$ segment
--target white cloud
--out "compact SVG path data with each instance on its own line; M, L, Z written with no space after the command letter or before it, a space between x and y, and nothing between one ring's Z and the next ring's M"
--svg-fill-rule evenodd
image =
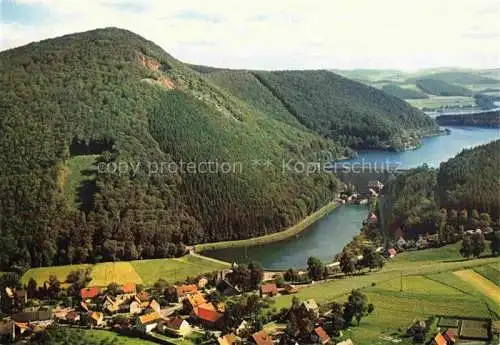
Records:
M358 0L287 0L258 0L248 1L206 0L186 1L156 0L137 2L126 0L92 0L82 1L60 0L17 0L18 3L42 5L51 10L51 15L36 26L10 22L8 18L2 17L0 49L6 49L50 37L107 26L115 26L131 30L155 42L180 60L195 63L238 68L412 68L438 66L492 67L500 65L498 10L500 2L488 0L380 0L376 1Z

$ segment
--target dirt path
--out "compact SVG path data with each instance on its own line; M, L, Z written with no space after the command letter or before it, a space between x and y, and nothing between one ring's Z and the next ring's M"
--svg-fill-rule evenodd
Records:
M499 304L500 304L500 287L499 287L489 280L472 270L460 270L453 273L460 278L473 286L479 291L490 298L492 300Z

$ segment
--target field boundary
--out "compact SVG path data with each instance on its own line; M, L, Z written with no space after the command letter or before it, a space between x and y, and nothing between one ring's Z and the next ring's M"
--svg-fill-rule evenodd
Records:
M466 269L453 272L455 275L466 282L478 291L496 303L500 303L500 296L495 291L500 291L500 287L497 286L492 282L475 271L471 269Z
M338 204L335 202L331 202L305 218L295 225L285 230L279 232L243 240L227 241L207 243L195 245L191 247L192 251L199 253L205 251L229 248L235 248L267 244L284 240L301 232L314 223L328 214L336 208Z

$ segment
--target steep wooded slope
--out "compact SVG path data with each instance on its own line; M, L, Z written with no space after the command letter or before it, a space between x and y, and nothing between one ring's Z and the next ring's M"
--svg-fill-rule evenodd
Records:
M309 131L305 131L256 110L209 82L150 42L128 31L116 29L102 29L48 40L0 53L1 110L0 115L0 196L0 266L9 268L11 264L34 265L173 256L182 253L181 244L244 238L274 232L290 226L332 199L337 180L330 174L320 173L309 176L282 170L282 161L311 161L321 152L328 152L328 157L339 157L343 152L338 145ZM87 176L80 183L79 189L83 198L76 209L65 191L66 186L76 184L72 176ZM72 164L76 156L93 158L81 160L92 163L97 156L97 163L77 174L67 171L79 164Z
M229 90L240 98L261 110L269 112L293 125L298 121L303 127L318 133L327 138L353 148L385 148L400 149L409 143L415 143L422 133L437 132L437 126L433 120L418 110L410 106L405 102L376 89L342 77L326 70L310 71L279 71L273 72L220 70L197 68L218 85Z

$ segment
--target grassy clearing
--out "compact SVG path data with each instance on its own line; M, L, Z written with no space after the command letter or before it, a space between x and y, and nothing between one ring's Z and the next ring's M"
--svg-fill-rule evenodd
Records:
M75 156L68 160L67 164L63 169L60 175L64 176L63 181L63 190L69 205L72 207L77 207L80 201L80 192L79 190L83 182L92 180L96 177L90 172L94 170L93 165L99 155L81 155L79 156Z
M495 284L495 285L500 286L500 263L495 264L486 266L478 267L474 270L478 273Z
M44 282L48 281L50 275L55 275L60 282L65 282L68 275L71 271L78 270L84 270L93 266L91 265L82 264L78 265L74 265L58 266L48 267L34 268L30 269L22 276L21 280L22 284L27 284L32 277L36 281L38 286L42 286Z
M48 280L50 275L54 275L63 283L66 279L68 274L72 271L82 269L91 268L91 276L93 279L89 285L92 286L106 286L111 282L115 282L121 284L129 282L134 282L138 284L152 285L158 278L163 278L172 283L183 280L189 276L195 276L206 272L210 272L228 267L228 264L224 264L215 260L194 255L187 255L180 258L130 261L130 262L101 263L94 265L72 265L35 268L28 270L23 276L21 280L23 284L27 284L30 278L34 278L39 285L43 285L44 282Z
M392 279L376 285L377 286L370 289L393 292L400 292L402 286L403 292L411 292L415 294L428 294L450 296L459 295L463 295L463 293L453 288L447 286L423 276L403 276L402 279Z
M275 233L245 240L229 241L201 244L195 246L195 250L198 252L228 248L233 248L249 246L261 245L280 241L297 234L304 230L336 208L336 202L332 202L305 218L294 226L288 229Z
M476 289L491 299L496 303L500 305L500 287L496 285L491 281L485 278L479 274L472 270L461 270L453 273L460 278L468 283Z
M160 277L172 283L176 281L181 280L189 276L196 276L205 272L210 272L226 268L230 265L194 255L187 255L183 257L172 259L162 259L146 260L132 261L131 264L142 279L145 285L153 285Z
M421 250L406 252L399 255L395 258L394 262L409 261L413 262L426 261L438 261L463 260L463 257L459 254L459 250L461 246L461 243L456 243L450 245L438 248L433 248L425 250Z
M418 108L439 108L443 106L455 107L458 106L470 105L475 106L475 101L473 97L457 96L434 96L427 99L421 99L405 100L410 104Z
M141 277L136 271L130 262L108 262L95 265L92 271L92 280L89 285L92 286L106 286L111 282L115 282L119 284L123 284L131 282L138 284L143 284L143 281Z
M103 344L118 345L152 345L156 343L142 339L118 335L117 333L109 331L103 330L83 330L84 335L88 340Z

